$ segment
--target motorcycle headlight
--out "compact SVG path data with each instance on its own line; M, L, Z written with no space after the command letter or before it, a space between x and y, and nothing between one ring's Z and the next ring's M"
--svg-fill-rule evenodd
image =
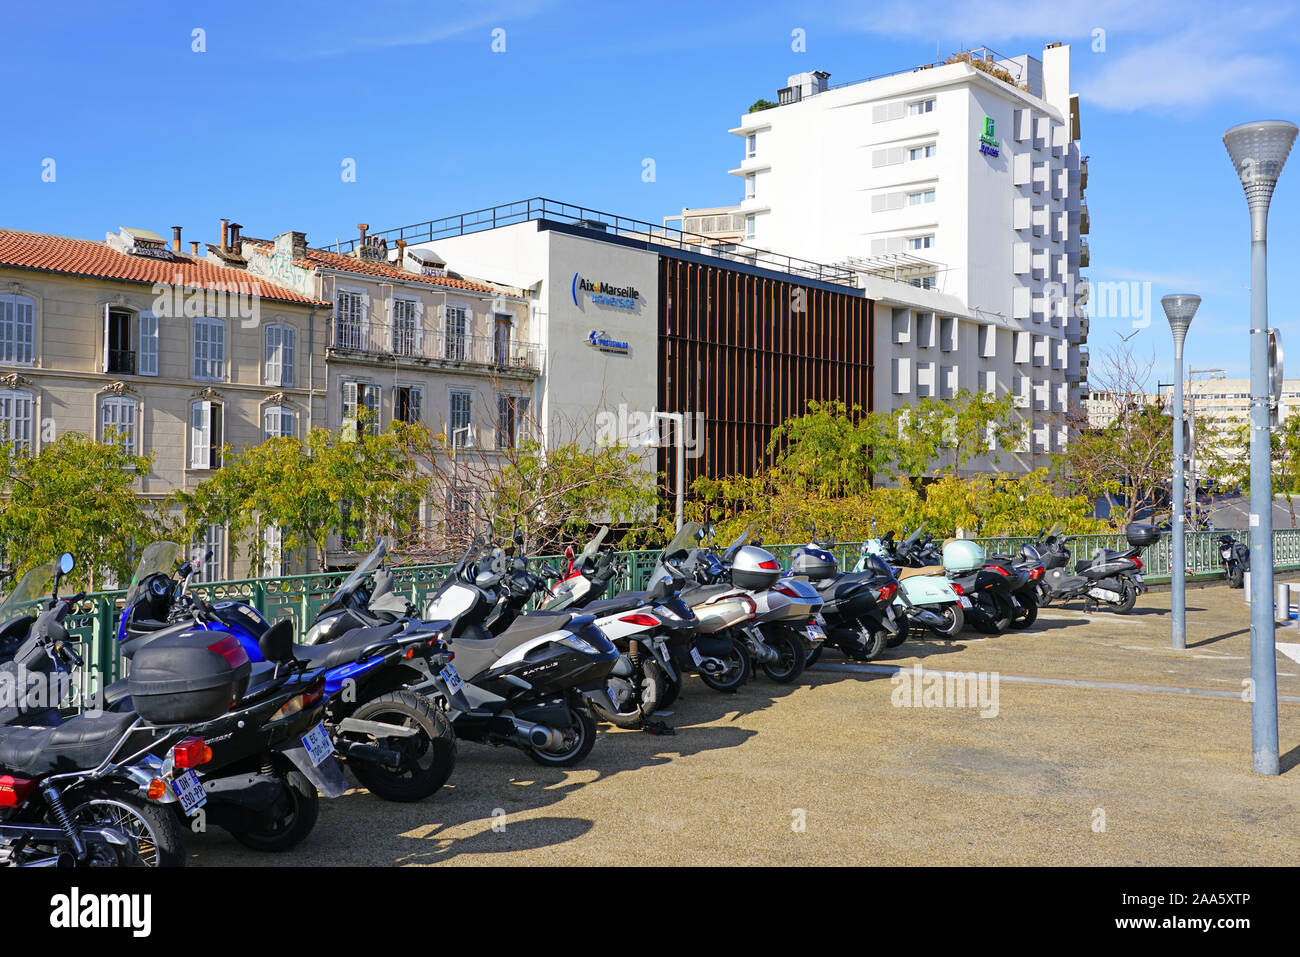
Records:
M599 650L586 640L574 635L565 635L557 641L581 653L595 656L599 654Z

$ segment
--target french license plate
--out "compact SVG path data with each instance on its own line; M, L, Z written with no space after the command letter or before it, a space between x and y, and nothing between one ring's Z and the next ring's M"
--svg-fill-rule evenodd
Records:
M1144 576L1137 572L1134 576L1135 580L1140 584L1144 584Z
M825 641L826 637L825 633L819 625L813 624L806 625L805 633L810 641L819 642Z
M966 596L959 596L959 603L963 609L968 609L972 608L972 603L970 598Z
M690 656L697 667L701 665L703 660L703 657L696 648L692 647L690 650Z
M448 663L439 673L441 678L447 686L449 693L454 695L460 691L464 686L464 682L452 664Z
M334 752L332 740L323 723L312 728L301 740L313 765L318 766Z
M172 788L180 803L182 810L188 817L204 805L206 801L206 792L196 772L192 770L188 770L179 777L172 781Z

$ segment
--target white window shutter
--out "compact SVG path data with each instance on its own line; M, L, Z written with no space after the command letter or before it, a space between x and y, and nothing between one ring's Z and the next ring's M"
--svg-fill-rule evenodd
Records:
M281 379L280 383L282 387L291 388L295 383L295 330L291 327L281 327Z
M210 467L211 456L210 447L211 403L207 401L193 402L191 409L191 469L206 469Z
M159 353L158 332L158 318L153 312L140 312L139 319L139 374L153 376L158 376Z
M107 373L109 368L109 323L110 305L106 303L102 309L102 333L103 337L102 360L101 372Z
M280 341L280 328L274 325L265 327L264 336L264 363L263 380L266 385L280 386L280 355L279 351Z

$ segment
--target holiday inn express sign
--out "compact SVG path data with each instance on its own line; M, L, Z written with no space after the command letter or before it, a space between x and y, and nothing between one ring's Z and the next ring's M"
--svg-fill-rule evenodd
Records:
M994 131L994 120L990 117L986 117L984 123L984 131L979 137L979 151L984 154L995 158L1000 155L1000 141L995 138Z

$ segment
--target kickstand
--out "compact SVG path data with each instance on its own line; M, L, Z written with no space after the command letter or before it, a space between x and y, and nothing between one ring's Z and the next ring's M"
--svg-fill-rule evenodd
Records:
M675 735L675 729L668 725L665 721L660 720L647 722L643 725L642 730L647 733L654 735Z

